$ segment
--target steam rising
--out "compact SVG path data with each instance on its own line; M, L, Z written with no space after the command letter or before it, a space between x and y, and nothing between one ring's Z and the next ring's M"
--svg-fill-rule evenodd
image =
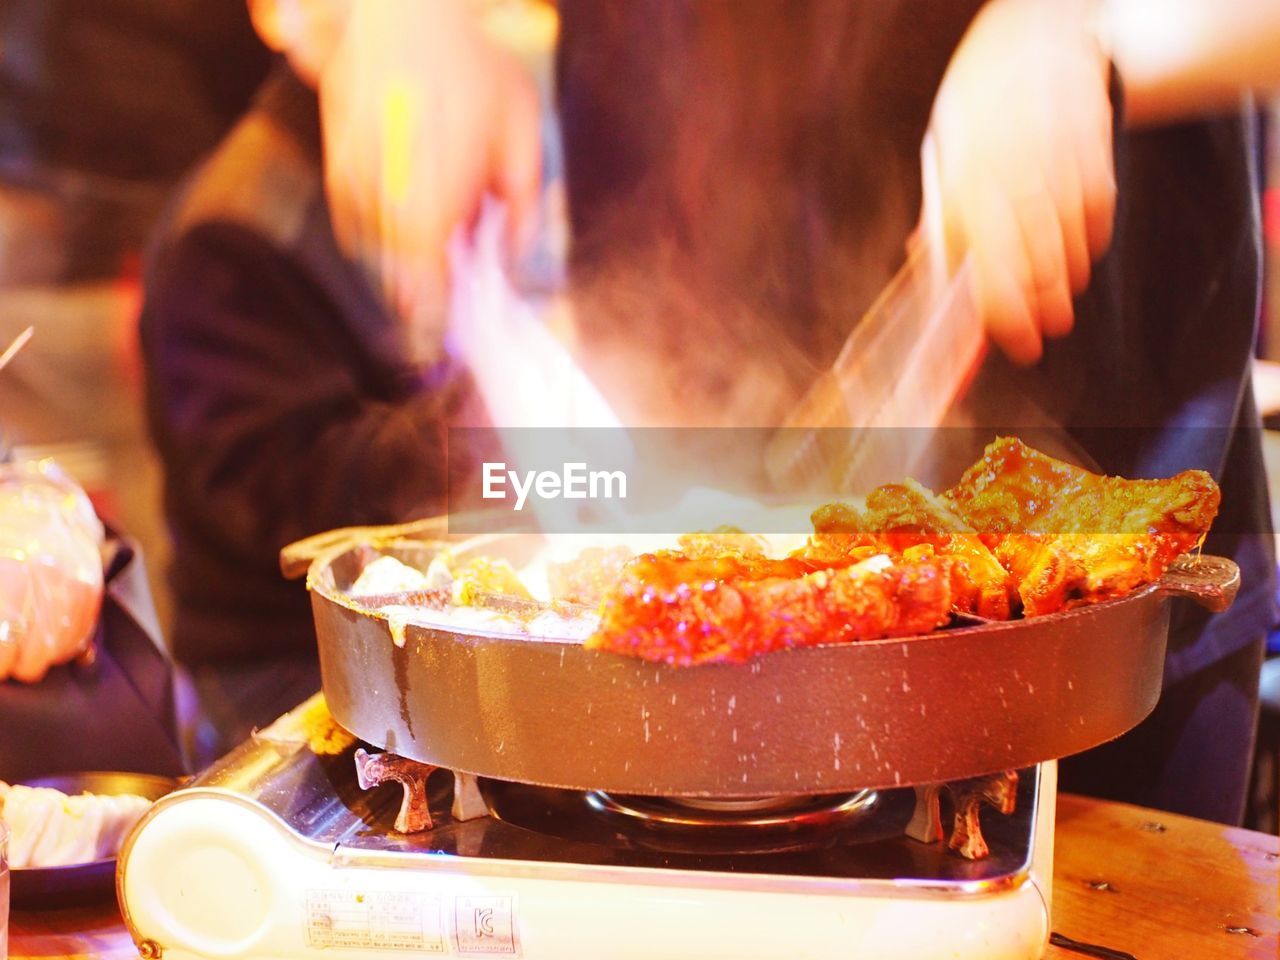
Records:
M480 258L455 260L471 300L455 307L454 328L496 424L504 426L709 428L695 433L669 429L606 444L614 461L620 446L651 476L663 475L674 503L696 485L762 500L816 502L866 490L832 486L779 490L763 466L771 429L785 422L814 381L829 370L850 331L901 264L921 207L919 150L934 90L966 14L819 0L805 4L562 4L558 77L566 177L547 190L567 190L571 243L567 290L542 306L524 302L502 285L494 237L479 229ZM937 488L952 482L998 432L1034 426L1037 447L1092 465L998 360L948 424L972 429L944 431L917 462L916 478ZM516 431L508 436L509 460L534 464L551 446L581 443L590 431L551 440ZM919 436L903 432L882 439L889 450L921 447ZM499 312L514 324L485 317L482 333L457 320ZM543 528L564 529L562 516Z

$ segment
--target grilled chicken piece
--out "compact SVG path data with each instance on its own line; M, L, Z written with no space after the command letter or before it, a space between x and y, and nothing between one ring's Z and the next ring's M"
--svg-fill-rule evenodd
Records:
M1084 597L1087 571L1079 557L1074 557L1057 542L1057 538L1027 534L1008 534L990 538L995 556L1008 571L1015 586L1024 617L1032 617L1067 608Z
M954 609L993 619L1009 619L1013 612L1015 596L1010 575L973 529L940 498L910 478L902 483L880 486L866 497L864 510L847 503L826 504L811 515L816 533L801 555L829 560L860 551L883 552L918 560L933 554L950 559Z
M987 447L983 456L945 496L957 514L974 527L1013 576L1027 617L1122 596L1161 577L1174 558L1200 545L1220 504L1220 491L1210 475L1201 470L1186 471L1166 480L1134 480L1098 475L1032 450L1016 439L1000 438Z
M1000 535L994 553L1014 577L1023 606L1024 616L1031 617L1124 596L1140 587L1158 580L1178 553L1168 554L1168 543L1152 535L1130 534L1011 534Z
M626 546L588 547L571 560L561 563L549 563L547 569L548 583L553 599L595 606L599 604L621 577L627 565L636 555ZM728 556L744 560L765 560L767 547L760 538L735 528L723 527L714 531L686 534L679 537L679 551L663 551L661 555L682 556L699 561L714 561L717 557ZM746 565L733 565L733 575L746 576ZM704 575L716 577L713 564ZM760 576L768 575L762 570Z
M674 552L637 557L601 605L601 625L585 646L678 665L691 665L713 661L742 662L758 654L781 649L925 633L949 621L951 603L949 562L942 558L913 562L895 562L882 555L841 569L800 573L804 563L790 559L752 561L726 555L695 560Z

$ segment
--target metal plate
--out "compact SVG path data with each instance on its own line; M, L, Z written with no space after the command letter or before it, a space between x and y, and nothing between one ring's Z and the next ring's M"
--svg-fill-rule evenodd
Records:
M741 797L838 791L953 780L1032 764L1076 753L1123 734L1151 713L1160 693L1171 597L1184 594L1214 609L1226 608L1238 587L1239 571L1229 559L1185 557L1158 583L1120 600L1040 618L942 631L920 637L833 645L767 654L748 663L674 667L583 648L575 643L480 635L409 625L397 647L385 615L356 606L340 592L380 550L416 563L414 552L434 547L402 541L332 548L309 570L324 692L334 718L360 738L406 757L488 777L558 787L661 796Z
M11 869L11 900L14 908L37 909L78 905L110 899L114 892L116 857L65 866ZM53 788L71 796L86 792L104 795L135 794L154 801L178 788L178 781L171 778L145 774L109 772L83 772L44 777L24 781L27 786Z

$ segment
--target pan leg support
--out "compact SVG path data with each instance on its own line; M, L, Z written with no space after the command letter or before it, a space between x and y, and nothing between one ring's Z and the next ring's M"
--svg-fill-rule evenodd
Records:
M1010 815L1015 810L1018 779L1017 771L1006 771L998 774L959 781L947 785L947 789L953 800L955 809L953 830L947 847L967 859L984 859L989 853L989 848L982 834L980 819L980 809L985 802L1004 815Z
M464 821L480 818L488 815L488 807L480 792L477 777L470 773L455 772L453 800L451 812L455 820Z
M944 831L941 819L941 793L945 788L954 808L954 820L947 847L966 859L984 859L990 852L982 833L980 813L983 804L991 805L1004 815L1012 814L1015 808L1018 779L1017 771L1006 771L1002 773L941 784L926 784L915 787L916 802L913 814L904 831L909 838L925 843L937 842L943 838Z
M942 788L940 784L926 784L915 787L916 803L912 817L904 831L908 837L923 843L932 843L943 839L943 831L940 813L940 794Z
M369 789L390 780L398 781L403 789L402 803L395 822L395 829L402 833L417 833L432 829L433 825L428 803L426 788L427 779L436 767L387 753L371 754L359 747L354 754L358 783L362 789Z

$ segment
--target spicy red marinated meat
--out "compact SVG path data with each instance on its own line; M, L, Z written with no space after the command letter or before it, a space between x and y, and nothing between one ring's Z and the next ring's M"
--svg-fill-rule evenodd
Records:
M821 570L793 575L801 564L791 559L751 562L738 558L693 559L672 552L637 558L601 605L601 624L586 646L679 665L690 665L713 661L741 662L759 654L776 650L928 632L949 621L951 605L949 561L939 558L913 562L892 562L880 557L835 570Z

